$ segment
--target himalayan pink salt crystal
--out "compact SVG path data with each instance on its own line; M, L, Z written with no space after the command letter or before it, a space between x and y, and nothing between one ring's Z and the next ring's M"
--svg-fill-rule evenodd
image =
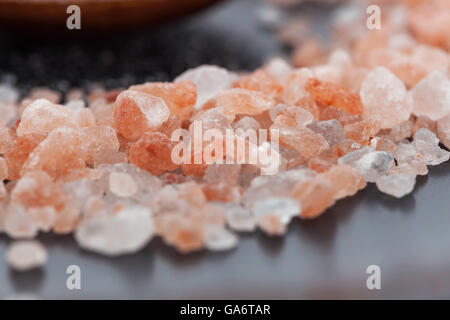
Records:
M225 129L231 128L231 121L225 116L217 108L214 108L198 112L193 121L198 121L200 122L204 132L210 129L218 129L225 133ZM190 131L193 131L194 127L190 127Z
M251 117L245 116L238 120L237 122L233 123L233 127L234 129L249 130L253 130L257 132L261 127L260 123L258 121Z
M0 118L4 123L9 124L15 120L17 118L18 114L18 109L14 103L8 102L2 102L0 99Z
M392 172L387 175L381 177L376 181L376 185L379 191L388 194L397 198L400 198L412 192L414 188L416 181L416 176L413 172L409 174Z
M433 132L433 133L437 133L437 123L434 121L425 116L420 116L418 117L417 117L414 123L413 132L414 135L420 128L425 128Z
M220 251L229 250L237 246L238 242L238 237L234 234L222 226L213 224L214 225L208 225L205 229L205 235L204 233L205 241L205 245L208 250L215 251Z
M31 133L20 137L17 137L9 148L5 156L5 160L8 167L8 180L15 180L19 179L21 170L25 162L30 154L45 138L42 134Z
M353 115L346 112L340 109L331 106L326 108L325 108L321 111L320 118L321 121L324 121L336 119L338 121L344 126L348 124L352 124L361 121L362 119L360 115Z
M34 100L41 99L45 99L55 104L59 103L61 99L61 95L60 93L53 90L51 90L47 88L34 88L30 93L28 96L29 99Z
M8 248L6 254L6 261L10 267L16 271L28 271L33 269L38 268L46 264L48 257L47 251L40 242L36 241L14 241Z
M177 116L173 115L172 115L165 121L159 129L158 131L162 132L163 133L168 137L170 138L171 137L173 132L178 129L181 128L182 124L182 122Z
M0 208L2 208L6 203L8 199L8 191L7 191L4 183L2 181L0 184ZM1 222L3 214L4 213L0 213L0 230L2 229L1 227L2 223Z
M110 126L114 127L114 108L115 104L113 103L109 103L104 99L97 99L91 103L89 107L89 109L91 109L94 114L96 122L97 125L104 126Z
M362 114L363 110L363 106L360 98L358 94L353 93L342 87L334 83L321 81L315 78L311 78L306 82L305 90L310 93L313 98L317 101L327 106L333 106L351 114L357 115Z
M122 197L129 197L133 195L137 192L138 188L136 183L133 178L133 177L126 173L116 172L112 172L109 176L109 187L111 192L116 195Z
M111 127L107 126L92 126L81 129L85 136L85 143L87 151L87 163L93 165L94 161L95 154L102 153L106 150L110 150L119 151L120 144L115 130Z
M14 140L14 136L10 129L0 120L0 154L5 154L13 142Z
M80 212L78 209L68 206L64 210L57 215L53 227L53 232L57 234L67 234L71 233L78 227L80 219Z
M444 162L448 161L450 157L450 152L440 148L439 145L439 140L434 133L429 130L425 128L421 128L415 133L414 138L414 145L416 149L423 157L423 161L428 165L437 165Z
M4 158L2 157L0 157L0 182L8 178L8 167L6 162Z
M234 204L230 204L227 208L227 213L226 217L228 226L234 231L243 232L251 232L255 230L256 226L256 218L253 213L253 212L239 205Z
M366 182L363 177L359 172L359 171L352 167L347 165L336 165L329 170L321 174L321 176L327 179L331 182L335 192L334 198L337 199L343 199L343 198L355 195L358 191L362 189L366 186Z
M95 116L91 109L87 108L84 108L73 112L76 121L80 127L91 127L96 125L96 121Z
M306 90L305 91L305 86L310 78L313 78L313 74L311 70L307 68L300 68L302 69L297 69L292 72L287 78L285 83L284 90L281 97L284 103L292 105L296 103L299 99L310 96Z
M422 161L423 160L423 156L419 154L418 153L416 148L414 144L412 143L400 143L397 147L394 153L394 157L399 164L404 163L410 163L411 161L418 160Z
M189 81L195 83L197 90L197 100L195 104L195 109L200 109L204 103L212 98L221 91L227 89L231 88L232 83L236 80L236 76L234 74L223 68L211 65L203 65L196 68L187 70L176 78L174 82Z
M310 66L320 64L325 61L325 53L319 41L315 39L310 39L305 41L299 46L298 45L293 54L293 62L295 66L302 67Z
M35 171L33 172L29 172L22 177L17 183L14 188L11 195L12 202L19 204L26 209L33 207L51 206L55 208L55 210L59 211L63 209L65 205L65 195L58 184L53 182L50 176L41 171Z
M394 158L390 155L383 151L374 151L365 154L359 159L354 162L352 166L357 169L367 182L374 182L378 180L381 176L385 175L394 164Z
M67 102L68 101L79 100L83 100L85 95L82 89L74 88L72 88L67 92L65 96Z
M374 137L370 142L370 147L375 150L378 151L383 151L392 156L393 156L395 151L397 147L397 145L390 140L386 138L382 137Z
M211 201L222 201L229 202L239 200L241 191L240 188L236 186L241 169L241 164L213 164L206 169L204 177L205 184L203 187L203 191L210 202Z
M93 155L93 164L94 168L97 168L102 165L107 164L115 164L128 162L128 158L127 158L126 154L123 153L119 151L112 149L105 149L98 152Z
M449 115L444 118L438 121L437 124L437 134L440 140L446 147L450 149L450 115Z
M303 127L309 124L314 120L314 116L307 110L300 107L281 104L279 104L269 110L269 115L273 122L277 122L287 124L292 123L291 127L292 126L297 127Z
M266 71L262 70L258 70L250 74L240 77L237 81L233 83L233 88L240 88L250 90L258 91L268 95L268 96L275 97L280 95L283 89L276 78L271 75Z
M320 176L317 176L298 183L293 190L291 196L295 199L299 199L302 206L302 211L300 217L309 219L317 217L326 210L326 209L334 204L336 192L331 181L324 177Z
M36 133L46 135L56 128L65 127L76 129L80 127L73 116L72 112L63 106L54 104L47 100L43 99L36 100L26 107L22 114L22 117L17 129L17 135L22 136L29 133Z
M332 119L334 120L322 121L317 121L307 125L307 127L316 133L321 135L325 138L329 145L331 147L339 143L344 141L346 138L344 129L338 120Z
M257 223L258 227L268 235L271 236L280 236L286 233L287 225L281 222L280 217L274 214L269 213L259 218Z
M364 106L363 115L363 119L379 121L381 129L390 128L401 123L409 119L412 109L412 103L407 101L407 90L403 82L387 69L383 67L377 67L368 74L362 85L360 92L361 100Z
M391 168L390 173L415 174L416 175L427 175L428 173L428 169L425 163L421 161L417 160L413 160L408 163L400 163L400 164L396 166Z
M297 151L304 157L308 159L312 158L317 156L325 150L329 148L329 146L325 138L322 136L305 127L299 128L280 127L276 125L271 126L271 130L278 129L280 138L280 144L287 148L289 148Z
M192 81L179 81L174 83L169 83L157 82L131 86L129 90L142 92L162 99L166 104L170 111L170 115L176 115L182 120L190 118L193 114L197 97L196 86Z
M308 111L313 115L315 121L316 120L320 120L320 110L315 100L310 97L301 97L295 104L295 105L304 109Z
M36 236L38 232L38 227L30 218L27 214L24 208L18 205L11 204L6 208L7 212L4 218L4 230L9 237L16 238L32 238Z
M420 81L411 91L413 102L413 113L418 116L426 116L432 120L436 121L450 114L450 81L445 73L438 71L434 71L425 78Z
M58 182L65 183L74 181L85 178L92 180L98 180L102 177L103 173L102 171L98 169L94 169L86 167L87 168L75 169L70 171L70 172L63 176L58 179Z
M365 155L373 151L370 147L366 146L362 148L355 148L357 149L346 153L338 159L338 163L341 164L346 164L352 166L358 160Z
M265 65L264 69L270 74L277 79L280 84L284 84L287 78L291 72L292 68L286 61L281 58L273 58Z
M379 122L372 120L362 120L362 121L351 124L346 125L344 128L346 137L359 143L363 145L367 145L374 136L379 132L380 128Z
M400 124L395 126L390 130L386 133L386 137L390 139L391 141L396 142L406 139L410 137L413 131L413 127L414 125L412 121L410 120L406 120L408 121L403 122Z
M42 231L47 232L51 230L56 220L57 213L53 206L44 206L42 207L32 207L27 210L28 216L37 227Z
M171 171L175 170L180 166L172 161L172 154L173 142L165 135L159 132L146 132L139 140L131 145L128 152L128 157L130 162L154 175L159 175L167 171Z
M62 127L54 130L33 150L24 164L21 173L22 174L32 171L41 170L45 172L54 179L59 178L67 174L72 170L85 168L86 151L84 144L85 138L82 132L66 127Z
M217 107L231 122L235 117L238 114L257 115L271 108L275 103L271 97L256 91L235 88L222 91L203 105L203 109L208 109Z
M277 216L282 224L287 225L289 224L293 217L298 217L302 209L300 202L291 198L287 197L270 197L258 201L253 204L252 211L257 220L268 214Z
M75 233L75 237L80 246L85 249L109 256L115 256L133 253L139 251L151 240L154 232L154 223L149 209L139 206L134 205L125 207L115 214L108 214L99 216L82 222L77 229Z
M114 109L114 122L116 130L127 139L131 140L135 140L139 138L147 131L155 131L170 117L170 111L163 99L142 92L130 90L125 90L117 98Z

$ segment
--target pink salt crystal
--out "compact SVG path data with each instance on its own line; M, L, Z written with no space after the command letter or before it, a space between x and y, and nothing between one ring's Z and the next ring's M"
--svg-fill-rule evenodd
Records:
M362 189L366 186L366 182L361 174L354 168L348 165L343 164L334 166L329 170L321 174L321 176L327 179L331 182L333 187L335 191L334 199L340 199L351 196L355 195L358 191Z
M159 131L165 134L166 136L171 137L173 132L177 129L181 128L182 124L182 121L176 115L172 115L165 121L159 129L158 131Z
M218 225L208 225L205 229L205 242L206 248L212 251L218 251L229 250L235 247L238 243L238 237L234 234L222 226Z
M45 88L34 88L30 93L28 96L29 99L34 100L41 99L45 99L55 104L59 103L61 99L61 94L58 92Z
M53 206L45 206L41 207L32 207L27 210L28 215L35 225L42 231L47 232L51 230L53 226L56 219L57 213Z
M8 168L5 159L2 157L0 157L0 183L8 177Z
M175 82L185 81L188 80L196 84L197 92L197 100L195 105L195 109L200 109L206 101L212 98L221 91L227 89L231 88L232 83L236 80L236 76L234 74L223 68L211 65L203 65L196 68L187 70L176 78Z
M173 163L171 155L174 143L165 135L159 132L147 132L136 142L130 146L128 157L130 162L154 175L159 175L167 171L171 171L177 169L180 165Z
M122 92L117 98L114 110L114 119L115 127L119 133L129 140L135 140L139 138L147 131L155 131L169 118L170 114L169 109L163 99L138 91L128 90Z
M77 241L84 249L110 256L115 256L137 252L141 249L149 242L153 235L154 229L154 225L150 210L146 208L134 205L126 207L120 210L116 213L97 217L83 222L76 231L75 236Z
M433 133L437 133L437 123L434 121L425 116L420 116L416 118L413 129L413 134L422 128L425 128L433 132Z
M247 129L253 130L257 132L261 127L258 121L251 117L246 116L236 121L238 122L233 123L233 128L236 129L249 130Z
M54 130L32 151L24 165L21 172L23 174L32 171L40 170L44 171L54 179L59 178L67 174L72 170L85 168L86 150L84 143L86 138L82 132L68 127L62 127Z
M266 71L264 70L259 70L247 75L241 76L237 81L233 83L233 88L240 88L250 90L258 91L268 95L272 97L277 97L282 92L283 88L279 83L278 80Z
M281 222L279 217L277 215L273 214L267 214L259 218L257 223L259 228L269 235L272 236L279 236L285 234L287 225Z
M85 136L85 142L87 153L87 163L93 165L94 161L95 154L102 153L106 150L110 150L119 151L119 141L116 134L116 131L112 128L108 126L92 126L81 129Z
M411 120L407 120L407 121L401 123L395 126L386 132L386 137L390 139L391 141L396 142L406 139L410 137L413 131L413 127L414 125L412 121Z
M437 134L440 140L446 147L450 149L450 115L449 115L437 122Z
M47 134L57 127L66 127L75 129L79 128L79 126L70 110L60 105L56 105L45 99L38 99L27 106L23 112L21 120L17 129L17 135L22 136L29 133Z
M250 232L255 230L256 226L256 219L251 211L239 205L231 204L227 208L227 223L231 229L236 231L243 232Z
M221 111L223 115L231 121L234 120L235 116L238 114L257 115L271 108L275 103L271 97L259 92L237 88L229 89L221 92L203 105L203 109L208 109L216 107Z
M138 190L137 185L132 176L126 173L118 172L112 172L109 176L109 187L111 192L116 195L122 197L129 197L135 194Z
M8 248L6 254L6 261L11 268L17 271L27 271L43 266L47 262L48 256L46 249L37 241L16 241L11 244Z
M84 94L83 90L75 88L73 88L68 91L66 95L66 101L79 100L83 100L84 96Z
M368 120L364 120L351 124L349 124L344 127L345 133L348 138L361 144L361 145L365 145L369 144L370 140L379 132L380 126L379 122L370 119Z
M113 103L109 103L104 99L97 99L91 103L89 107L91 109L94 114L96 120L96 124L99 125L105 126L106 125L110 126L114 126L114 105Z
M308 80L314 76L311 70L307 68L295 69L287 78L285 85L284 90L281 97L284 102L291 105L296 103L300 99L304 97L308 97L309 95L304 88Z
M432 120L435 121L439 120L450 114L450 81L447 76L447 75L439 71L434 71L425 78L420 81L411 91L413 100L413 113L418 116L426 116Z
M400 198L412 192L414 188L416 181L416 174L412 173L405 174L405 173L392 172L387 175L383 176L376 181L376 185L379 191L393 196L397 198Z
M39 171L34 171L26 174L18 181L13 190L11 196L12 202L19 204L26 209L33 207L51 206L55 208L55 210L59 211L63 209L65 205L66 195L61 189L59 184L53 182L51 178L45 172Z
M439 144L439 140L434 133L429 130L425 128L420 128L415 134L413 143L416 149L423 157L424 162L428 165L437 165L444 162L449 160L450 156L450 152L440 148L438 144Z
M292 67L284 60L280 58L273 58L264 67L267 72L273 76L278 80L280 84L284 84L286 79L292 71Z
M127 156L123 153L114 149L105 149L94 154L93 157L94 162L93 163L94 168L98 168L100 165L107 164L111 164L124 163L128 161Z
M269 114L273 122L279 121L284 122L279 116L281 115L289 118L293 120L294 127L303 127L309 124L314 120L314 116L307 110L303 108L295 106L291 106L282 104L279 104L269 110Z
M393 155L397 147L397 145L390 140L386 138L380 137L376 137L372 139L370 143L370 147L377 151L383 151L390 155L394 156Z
M5 155L5 159L8 166L8 180L17 180L20 176L20 172L25 162L28 158L30 154L45 138L45 136L40 134L31 133L20 137L17 137L9 148Z
M320 135L315 133L311 130L305 127L301 128L297 128L281 127L276 125L272 125L271 129L278 129L280 137L280 144L287 148L293 149L297 151L304 157L309 159L318 156L320 153L329 148L329 146L325 138Z
M5 124L9 124L10 123L17 118L18 113L18 109L15 104L14 104L10 102L4 102L0 101L0 118Z
M334 120L323 121L319 121L308 124L307 127L313 131L323 136L327 141L330 147L342 142L346 139L345 133L343 128L339 121L332 119Z
M412 109L412 104L407 101L407 92L405 84L387 69L383 67L378 67L369 73L363 83L360 92L361 99L364 106L363 117L365 119L379 121L381 129L390 128L401 123L409 119Z
M361 121L362 119L360 115L353 115L346 112L340 109L339 109L332 106L325 108L321 111L320 116L320 120L323 121L331 120L335 119L337 120L344 126L348 124L352 124Z
M66 206L63 211L59 213L56 217L53 227L53 232L57 234L68 234L74 231L78 227L80 220L80 216L81 212L77 209L69 206Z
M82 109L74 112L74 116L77 122L80 127L90 127L95 126L96 123L95 116L91 109L85 108Z
M317 176L298 183L293 190L291 196L294 198L299 200L302 206L301 218L314 218L318 216L322 213L329 207L333 205L335 201L336 191L331 181L322 176Z
M0 120L0 154L5 154L13 142L14 141L14 137L11 131L8 127L6 127L4 123Z
M35 237L38 232L38 227L30 218L23 207L15 204L10 204L7 208L7 213L4 219L4 230L10 237L15 238L31 238Z
M177 115L181 120L189 119L193 114L197 96L196 85L191 81L185 80L187 81L180 81L172 83L157 82L131 86L129 90L137 91L145 93L155 97L161 98L166 103L171 115Z

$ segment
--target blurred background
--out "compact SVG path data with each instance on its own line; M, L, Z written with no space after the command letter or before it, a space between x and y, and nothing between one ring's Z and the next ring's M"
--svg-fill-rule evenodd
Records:
M199 298L250 299L353 298L363 299L386 298L450 298L450 258L448 254L450 215L450 199L442 190L447 190L450 172L448 163L431 168L429 176L419 177L415 192L399 200L380 194L372 184L354 197L339 202L318 219L311 221L294 221L284 238L270 238L260 233L242 236L237 249L222 253L200 252L185 256L162 244L161 239L155 239L139 254L115 258L107 258L81 250L71 236L40 235L40 239L49 250L49 262L43 269L21 274L9 270L4 262L0 262L0 298L18 298L22 297L75 299L83 298L188 299ZM73 87L88 88L98 83L108 88L118 88L145 81L169 81L187 69L203 64L213 64L237 71L254 70L274 56L290 57L292 44L313 32L326 40L328 22L339 1L298 3L281 11L271 3L258 0L221 1L194 14L159 25L134 30L81 34L74 31L58 34L36 30L32 32L16 29L4 20L0 37L0 82L12 83L25 93L32 87L43 86L64 92ZM294 13L312 21L314 28L306 33L300 24L289 33L279 34L276 27ZM66 290L66 268L73 263L81 267L81 290ZM381 290L368 290L366 286L366 268L374 264L381 267ZM4 255L9 239L0 234L0 256Z

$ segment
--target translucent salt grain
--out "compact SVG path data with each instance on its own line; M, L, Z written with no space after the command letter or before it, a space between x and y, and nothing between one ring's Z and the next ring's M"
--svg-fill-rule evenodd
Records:
M34 269L43 266L47 262L48 256L46 249L37 241L16 241L11 244L8 248L6 254L6 261L11 268L17 271L26 271Z
M284 198L273 197L255 202L252 208L252 211L256 218L259 219L263 216L267 214L271 214L275 215L279 217L281 223L285 224L289 224L292 218L299 215L301 211L301 206L299 201L294 200L290 198Z
M38 231L38 227L28 216L24 208L20 206L16 205L9 205L7 209L6 215L4 219L4 230L10 237L15 238L32 238L36 236Z
M218 93L223 90L230 88L232 83L236 80L236 76L234 74L223 68L211 65L203 65L196 68L188 70L183 73L176 78L175 82L190 80L196 84L197 92L197 100L195 106L196 109L200 109L206 101L213 97Z
M437 165L446 161L450 159L450 152L440 148L438 144L439 144L439 140L434 133L425 128L420 128L416 133L414 137L414 145L416 149L423 157L423 161L428 165Z
M437 134L441 142L448 148L450 148L450 115L449 115L437 122Z
M4 158L2 157L0 157L0 183L8 177L8 169L7 164Z
M242 207L238 205L232 205L227 208L227 217L226 215L227 222L230 228L236 231L243 232L250 232L255 230L256 226L256 219L251 211Z
M208 249L214 251L220 251L232 249L234 247L238 244L238 237L226 229L222 226L216 225L208 225L205 230L205 244Z
M75 233L75 237L80 246L88 250L110 256L114 256L136 252L143 248L150 240L153 234L154 226L150 210L139 206L124 207L118 213L93 218L80 224Z
M32 207L27 210L28 215L35 225L42 231L47 232L51 230L56 220L57 213L53 206L45 206L43 207Z
M332 119L334 120L322 121L318 121L307 125L307 127L313 131L322 135L327 141L330 147L342 142L346 139L345 133L343 128L339 121Z
M375 182L378 178L387 173L389 169L393 166L394 162L394 158L385 152L383 151L373 151L375 152L370 152L364 155L359 159L352 164L361 174L367 182Z
M376 181L376 185L379 191L393 196L397 198L400 198L412 192L414 188L416 181L416 175L414 174L394 173L390 173L390 174L383 176Z
M425 78L420 81L411 91L412 95L414 108L413 109L413 113L418 116L426 116L435 121L439 120L450 114L450 81L445 73L438 71L434 71Z
M22 114L21 120L17 129L17 135L22 136L29 133L47 134L57 127L66 127L76 129L80 127L73 116L72 112L63 106L54 104L44 98L36 100L26 107Z
M109 187L112 193L118 196L123 197L129 197L135 194L138 190L137 185L133 178L129 174L117 172L112 172L109 176Z
M384 67L378 67L368 74L362 85L360 92L361 100L364 106L363 117L367 119L375 120L380 122L382 128L390 128L407 120L410 116L412 109L412 103L407 101L407 91L405 86L401 80L397 78L394 74Z

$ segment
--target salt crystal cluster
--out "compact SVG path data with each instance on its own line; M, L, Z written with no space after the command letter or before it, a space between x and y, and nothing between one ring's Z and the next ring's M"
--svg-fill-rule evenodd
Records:
M272 59L260 69L247 73L235 73L216 66L205 65L186 71L171 82L137 84L123 90L93 89L87 96L79 89L70 90L62 102L60 93L38 87L20 101L17 90L9 85L0 85L0 229L13 239L31 239L41 232L72 233L82 248L111 256L133 253L144 249L154 236L183 253L205 249L214 251L229 250L238 245L239 233L259 230L271 236L283 235L293 219L310 219L318 217L338 201L354 195L369 183L374 183L380 192L399 198L412 193L418 176L426 175L429 167L450 160L450 100L448 14L450 8L446 0L386 2L382 4L386 19L381 30L364 32L366 12L357 13L360 7L354 4L337 15L334 23L337 49L327 52L315 38L302 42L296 32L304 29L298 21L279 33L295 45L294 66L279 58ZM25 270L42 265L47 258L44 248L37 242L14 242L7 253L7 261L14 269ZM273 174L264 174L262 165L246 161L256 153L237 155L234 149L220 154L212 146L235 147L240 143L246 146L257 145L257 153L273 150L279 161ZM198 146L194 137L198 130L224 134L231 131L230 139L208 140ZM277 139L260 145L247 139L246 132L253 132L255 138L267 137ZM200 161L175 162L174 149L183 158ZM181 145L171 138L180 131L183 138ZM215 161L207 162L204 157L209 153Z

